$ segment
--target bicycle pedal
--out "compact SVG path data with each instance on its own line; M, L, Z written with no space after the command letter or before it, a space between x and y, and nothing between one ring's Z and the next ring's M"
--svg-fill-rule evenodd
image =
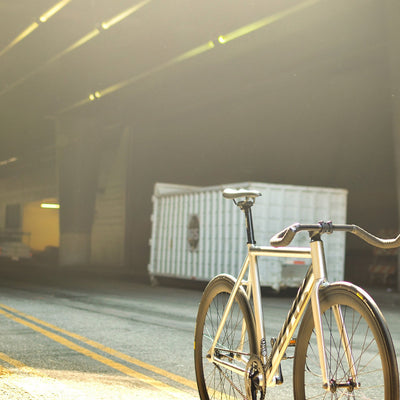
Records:
M297 338L292 338L289 343L288 347L295 347L296 345Z

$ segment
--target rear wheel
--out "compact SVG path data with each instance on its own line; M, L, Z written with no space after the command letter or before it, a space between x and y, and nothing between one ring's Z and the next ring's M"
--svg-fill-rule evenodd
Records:
M397 362L394 347L384 318L377 306L368 294L353 285L345 283L337 283L320 290L320 299L328 375L330 388L327 392L322 386L322 378L311 306L305 314L298 333L294 363L294 398L298 400L321 398L326 399L348 399L399 400L399 383ZM341 336L334 314L336 310L340 310L347 334L355 369L357 373L356 381L354 381Z
M219 275L210 282L205 290L200 303L196 322L194 355L197 384L201 400L208 400L217 399L221 400L230 399L245 399L246 393L244 374L239 374L221 366L211 362L209 351L212 345L226 305L235 283L234 278L228 275ZM253 314L244 290L240 288L236 296L221 335L214 352L215 357L235 365L245 370L250 357L256 352L256 345ZM242 331L245 333L242 341ZM243 331L243 322L245 323Z

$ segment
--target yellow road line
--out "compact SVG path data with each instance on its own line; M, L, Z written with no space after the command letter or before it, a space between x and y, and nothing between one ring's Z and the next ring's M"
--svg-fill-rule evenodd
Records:
M6 311L0 309L0 314L37 332L75 351L104 364L112 368L152 386L160 390L165 391L178 397L181 398L185 393L171 386L140 373L117 362L111 360L68 340L61 336L46 330L32 323L18 317ZM7 308L7 306L0 305L2 307Z
M162 369L139 360L123 353L119 351L103 345L97 342L74 333L63 329L51 324L19 311L13 308L0 303L0 307L1 307L25 318L56 331L73 338L104 352L128 362L158 374L197 391L197 386L195 382Z
M7 354L0 352L0 359L11 365L15 367L19 370L26 373L37 376L41 377L45 377L41 373L33 368L29 367L20 361L12 358L7 355ZM0 366L0 375L3 374L1 370L3 368L5 369L7 374L11 374L14 373L10 370L4 367Z
M26 393L33 394L30 393L32 389L36 393L39 388L43 390L46 386L46 384L53 389L52 393L45 393L47 394L51 394L53 399L59 398L58 393L65 393L69 389L63 383L50 377L38 370L28 366L18 360L11 358L6 354L0 352L0 360L4 361L9 364L17 368L22 374L18 373L14 370L11 370L0 365L0 379L3 378L8 386L8 390L12 391L15 398L15 391L19 392L22 390L24 398ZM73 392L73 398L83 398L76 395L81 396L81 393ZM33 378L33 381L29 380Z
M28 368L26 365L19 361L12 358L5 354L0 352L0 359L8 363L9 364L14 366L18 368L19 369L23 369Z
M12 374L12 370L11 372L8 368L1 366L0 367L0 378L6 376L8 376Z

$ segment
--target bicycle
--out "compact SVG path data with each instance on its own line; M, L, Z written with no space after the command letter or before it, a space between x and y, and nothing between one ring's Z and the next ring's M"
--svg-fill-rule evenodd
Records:
M223 196L231 200L245 213L248 253L237 278L227 274L219 274L209 282L201 298L196 321L194 348L195 369L198 391L202 400L219 399L236 399L263 400L268 387L283 384L281 362L289 358L286 353L288 347L294 347L293 368L293 393L295 399L331 398L391 400L399 400L399 372L394 346L385 320L377 305L366 291L348 282L328 283L323 243L321 239L322 234L340 231L354 234L373 246L391 248L400 247L400 235L393 239L379 239L356 225L335 225L330 222L321 222L309 225L293 224L277 234L270 240L271 246L256 246L251 208L260 192L242 189L224 189ZM265 335L257 257L278 257L311 258L311 264L299 289L277 338L272 340L269 352ZM297 233L306 230L310 236L310 247L288 247Z

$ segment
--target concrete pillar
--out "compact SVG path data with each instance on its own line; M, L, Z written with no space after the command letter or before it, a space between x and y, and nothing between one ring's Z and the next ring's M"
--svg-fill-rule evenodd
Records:
M71 266L84 266L90 264L90 254L91 232L94 214L94 208L97 186L99 155L99 147L101 140L101 135L95 122L92 118L84 117L69 117L58 121L57 137L58 149L59 186L60 208L60 240L59 261L60 267Z
M390 77L390 93L392 101L392 124L393 140L395 160L397 194L398 210L398 217L400 222L400 2L397 0L386 0L384 4L386 15L385 15L387 34L387 45L389 53ZM398 260L397 288L400 292L400 254Z
M394 141L395 161L396 177L397 195L398 213L397 211L399 222L400 220L400 94L399 91L393 99L393 129ZM397 283L397 290L400 291L400 249L398 252ZM398 66L400 69L400 61ZM398 230L400 233L400 225Z

